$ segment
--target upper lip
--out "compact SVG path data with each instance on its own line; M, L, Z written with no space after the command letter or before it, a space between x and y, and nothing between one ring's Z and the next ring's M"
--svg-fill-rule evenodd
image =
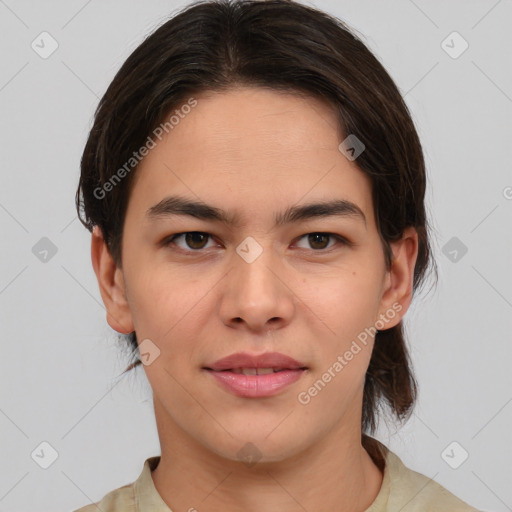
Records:
M307 368L304 364L286 355L276 352L268 352L258 355L254 355L247 353L235 353L220 359L213 363L205 366L204 368L219 371L232 369L255 368L291 369L293 370Z

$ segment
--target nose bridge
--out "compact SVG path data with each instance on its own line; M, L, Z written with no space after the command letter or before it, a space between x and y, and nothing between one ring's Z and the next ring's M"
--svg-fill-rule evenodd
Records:
M233 255L232 271L227 275L229 280L222 299L223 303L221 310L225 321L231 321L240 318L253 328L263 328L268 321L276 318L287 319L291 313L293 305L288 287L284 286L283 279L280 275L279 255L270 242L265 243L262 238L258 239L249 236L240 243Z
M251 236L247 236L239 245L236 249L236 254L233 258L234 262L234 272L236 275L235 286L239 286L247 298L263 293L273 295L273 289L276 284L271 282L276 279L275 274L269 270L273 267L278 267L276 254L268 240L264 241L261 236L258 240Z

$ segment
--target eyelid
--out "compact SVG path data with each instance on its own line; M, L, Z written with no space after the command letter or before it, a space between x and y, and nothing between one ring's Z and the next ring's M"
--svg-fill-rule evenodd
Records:
M339 244L349 247L356 245L345 237L336 233L325 231L311 231L300 236L295 240L299 240L309 235L316 234L324 235L328 236L332 239L335 239ZM326 253L336 247L336 243L334 245L328 248L322 249L317 250L311 249L310 250L316 253Z
M163 239L161 243L162 247L168 247L173 243L176 238L189 234L194 233L206 235L210 239L216 238L213 235L207 232L194 230L195 231L188 231L176 233L168 236ZM206 251L203 249L195 249L197 250L189 249L183 249L178 246L178 250L187 253L200 253Z
M339 244L351 247L355 245L354 243L343 236L336 233L324 231L310 231L299 236L294 240L297 241L309 235L316 234L326 235L333 239L335 239ZM214 239L216 236L204 231L186 231L178 233L165 237L161 244L165 247L169 246L177 238L183 235L193 233L197 233L205 235L210 239ZM200 253L205 252L205 249L189 249L189 250L178 247L178 250L187 253ZM326 249L306 249L298 248L304 250L310 250L316 253L324 253L329 252L329 250L336 246L336 244Z

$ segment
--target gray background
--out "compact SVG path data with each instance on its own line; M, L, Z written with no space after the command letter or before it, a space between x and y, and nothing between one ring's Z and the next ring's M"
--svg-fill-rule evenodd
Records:
M135 480L146 457L160 454L151 401L151 391L142 371L119 378L127 361L105 319L105 313L90 261L90 235L75 217L74 196L79 174L79 162L96 104L121 64L146 35L186 2L160 1L46 1L0 0L1 65L0 80L1 155L0 220L1 232L0 315L2 340L0 413L2 476L0 484L0 511L70 510L97 500L115 488ZM411 420L401 429L382 424L377 437L387 443L408 466L432 478L481 510L512 511L512 488L510 480L512 399L510 324L512 301L510 214L512 207L511 145L512 75L510 64L512 1L316 1L312 4L340 17L364 36L364 41L376 53L405 96L423 142L430 180L427 201L434 230L434 255L439 262L440 282L437 290L416 299L406 318L414 366L420 385L420 399ZM42 52L51 50L51 40L38 34L46 30L59 44L55 52L43 59L31 46L34 40ZM51 449L40 443L48 442L59 456L46 470L39 465L51 462ZM459 56L463 41L452 36L442 43L455 30L470 46ZM449 466L459 464L465 452L470 455L456 470Z

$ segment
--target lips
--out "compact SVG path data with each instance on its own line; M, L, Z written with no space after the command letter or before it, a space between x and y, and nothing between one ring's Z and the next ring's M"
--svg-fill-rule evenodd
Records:
M232 354L206 366L205 369L209 369L215 371L253 369L292 370L306 369L306 365L286 355L276 352L268 352L260 355L253 355L246 353L238 353Z
M203 368L226 390L238 396L246 398L260 398L272 396L299 379L307 368L303 363L283 354L273 352L255 356L247 353L236 353L221 359Z

